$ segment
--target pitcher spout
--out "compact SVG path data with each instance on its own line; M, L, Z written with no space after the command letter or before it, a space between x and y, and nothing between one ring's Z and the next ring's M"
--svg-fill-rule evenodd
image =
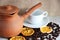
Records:
M31 8L27 11L26 12L23 16L25 20L32 12L40 7L41 7L41 5L43 4L39 3L37 4Z

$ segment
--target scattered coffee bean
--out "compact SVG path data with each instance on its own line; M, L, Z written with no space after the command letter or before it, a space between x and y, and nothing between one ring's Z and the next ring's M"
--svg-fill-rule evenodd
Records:
M40 36L39 38L38 36L37 40L41 40Z

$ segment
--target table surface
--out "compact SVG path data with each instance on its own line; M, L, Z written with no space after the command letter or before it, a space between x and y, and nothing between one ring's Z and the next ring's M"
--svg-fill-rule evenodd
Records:
M49 20L48 22L53 22L59 24L60 26L60 16L56 16L58 17L48 17L48 21ZM0 40L9 40L5 38L4 38L0 38ZM59 40L60 40L60 36L56 39Z

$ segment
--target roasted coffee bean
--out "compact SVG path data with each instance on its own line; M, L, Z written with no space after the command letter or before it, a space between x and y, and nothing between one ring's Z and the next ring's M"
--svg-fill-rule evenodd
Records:
M42 33L41 36L47 36L49 34L45 33Z
M42 40L44 40L43 36L41 39Z
M50 40L48 39L43 39L46 40Z
M30 37L26 40L36 40L36 38L34 37Z
M49 35L47 35L48 40L49 39Z
M51 40L53 39L48 39Z
M42 36L45 38L43 39L47 38L47 36Z
M27 39L30 40L34 40L31 38Z
M57 27L59 27L59 25L55 23L52 24L55 25Z
M58 37L60 35L57 33L51 34L55 37Z
M46 25L48 26L52 26L54 24L51 22Z
M51 25L52 22L51 22L47 24L47 26Z
M41 40L40 36L39 38L38 36L37 40Z
M51 40L55 40L57 39L53 39Z
M53 35L52 37L52 34L51 34L47 35L48 40L49 39L52 39Z
M53 34L49 35L49 37L51 40L53 36L51 35Z
M54 27L53 30L57 29L59 27Z
M59 31L59 29L56 29L55 32L58 33Z
M36 37L40 37L42 34L38 32L36 32L35 35Z
M51 38L54 40L56 40L56 37Z
M54 30L53 29L52 34L57 32Z
M58 30L60 31L60 26Z
M59 26L58 32L60 35L60 28Z
M46 39L43 40L50 40L48 39L44 38Z

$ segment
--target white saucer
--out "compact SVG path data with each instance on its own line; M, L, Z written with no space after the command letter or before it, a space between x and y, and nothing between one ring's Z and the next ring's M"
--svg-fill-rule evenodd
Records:
M48 21L48 18L44 18L40 23L40 25L34 25L30 23L26 22L28 21L26 19L23 25L31 28L39 28L44 25L47 25Z

